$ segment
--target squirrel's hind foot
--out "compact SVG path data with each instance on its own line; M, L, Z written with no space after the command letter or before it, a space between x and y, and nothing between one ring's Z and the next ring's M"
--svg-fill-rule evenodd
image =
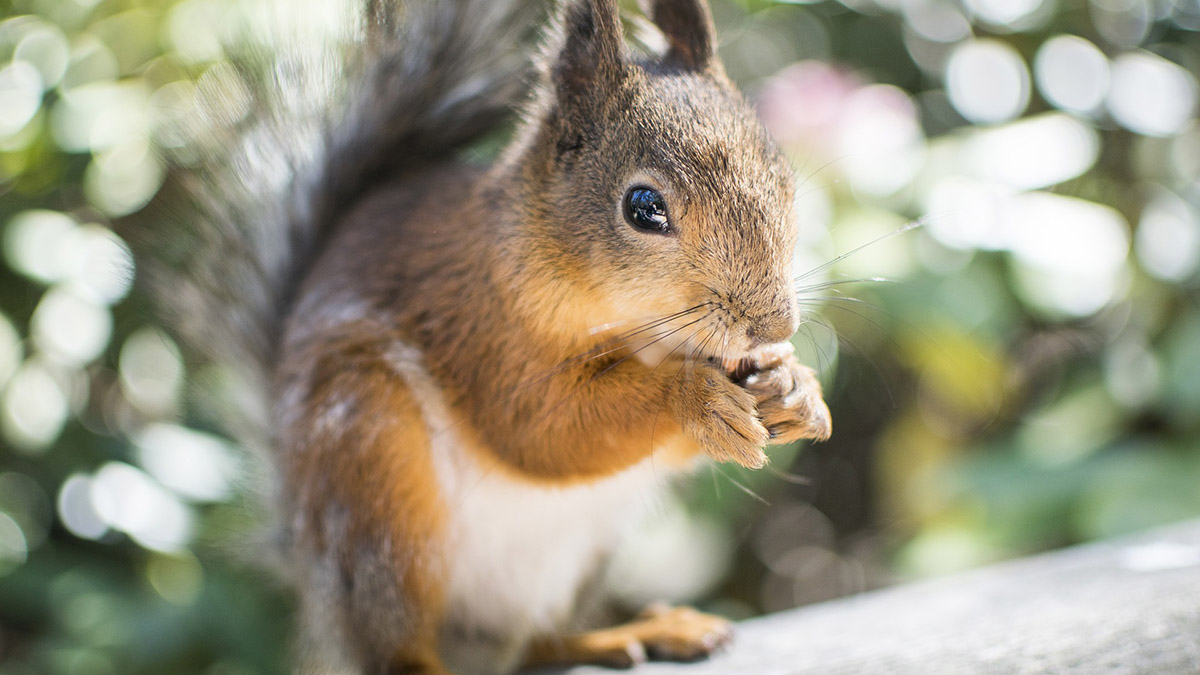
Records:
M571 636L545 639L531 647L527 661L529 665L562 664L595 664L611 667L628 668L648 660L677 661L693 661L706 658L732 640L733 631L731 623L724 618L700 612L690 607L672 607L656 604L645 609L631 622L618 626Z

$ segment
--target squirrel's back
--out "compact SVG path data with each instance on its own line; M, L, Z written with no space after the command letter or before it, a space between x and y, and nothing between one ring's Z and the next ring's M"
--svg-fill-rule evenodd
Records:
M270 445L267 398L284 320L294 302L297 288L334 225L363 194L397 174L416 172L446 159L499 127L528 89L530 61L519 45L529 41L544 3L519 0L341 0L341 9L354 16L349 34L317 47L284 33L266 54L261 48L238 52L233 61L252 102L216 100L213 105L247 106L251 112L230 127L212 126L199 133L206 142L184 149L183 160L169 167L167 180L153 204L123 224L139 264L139 280L169 327L208 364L217 366L239 404L221 412L225 426L245 445L262 450ZM294 11L285 0L266 4L278 14Z

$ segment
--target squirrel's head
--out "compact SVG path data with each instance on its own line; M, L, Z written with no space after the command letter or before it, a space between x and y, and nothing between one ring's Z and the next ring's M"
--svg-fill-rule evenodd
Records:
M590 296L588 323L613 325L616 332L667 317L675 317L629 340L635 348L678 329L652 351L677 350L676 354L741 356L757 346L787 340L799 324L791 269L795 239L792 173L747 102L729 80L717 58L712 19L704 0L653 0L646 13L666 37L669 48L660 58L636 59L625 46L616 0L569 1L561 13L557 36L543 58L541 90L529 115L521 156L525 203L534 235L528 247L540 275L554 283L570 283Z

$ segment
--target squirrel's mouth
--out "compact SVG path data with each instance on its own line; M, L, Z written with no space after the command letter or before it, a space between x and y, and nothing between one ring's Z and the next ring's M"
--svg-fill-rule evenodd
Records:
M709 363L722 369L730 380L736 382L740 382L760 370L760 365L759 360L752 355L747 355L740 357L725 358L711 357L708 359Z
M656 367L665 362L705 362L719 369L733 381L740 382L760 371L777 363L793 351L792 345L787 342L772 344L755 344L744 337L728 336L718 344L712 344L711 333L718 329L695 331L706 336L697 340L696 335L684 335L679 328L668 325L662 329L666 334L662 336L654 336L648 344L639 344L635 341L626 346L644 364Z
M754 374L778 364L790 357L794 351L794 346L789 342L782 342L773 344L763 345L747 353L740 355L718 357L713 355L707 359L710 364L719 368L734 382L741 383Z
M679 361L688 361L694 359L708 364L719 369L733 382L741 383L751 376L778 363L792 353L793 347L789 342L761 346L751 351L735 354L721 354L695 355L691 357L679 356L679 349L670 349L669 354L653 353L647 354L648 350L635 350L636 355L646 364L656 366L666 360Z

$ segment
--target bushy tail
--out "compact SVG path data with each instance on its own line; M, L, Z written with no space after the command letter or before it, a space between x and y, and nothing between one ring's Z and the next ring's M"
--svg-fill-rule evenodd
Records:
M240 120L195 131L196 120L183 117L172 137L190 136L194 141L168 153L176 162L155 202L131 222L127 231L139 262L138 276L176 334L221 375L222 398L235 403L213 413L244 444L261 448L270 442L267 431L269 379L282 321L303 272L335 218L378 180L441 160L497 127L529 83L523 47L543 3L521 0L367 0L357 10L357 27L343 43L314 48L293 37L281 40L264 60L261 49L210 69L200 81L198 109L217 120Z

